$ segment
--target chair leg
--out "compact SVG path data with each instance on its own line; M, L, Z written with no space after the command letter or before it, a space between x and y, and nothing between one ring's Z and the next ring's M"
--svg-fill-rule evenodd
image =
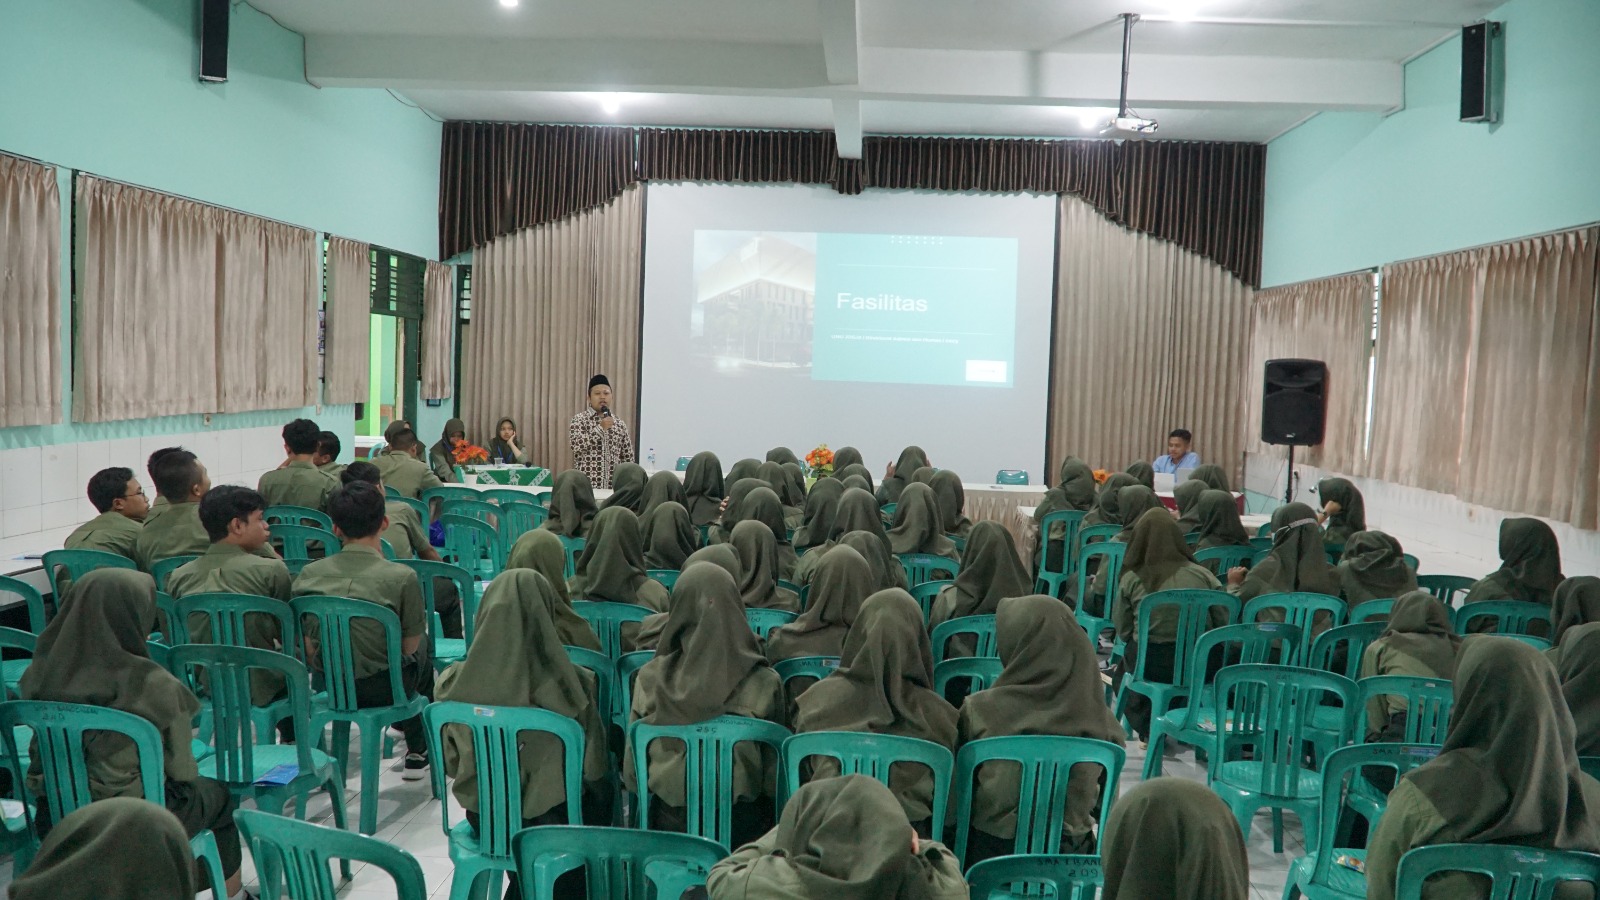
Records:
M361 729L361 772L360 833L368 835L375 835L378 806L378 792L379 770L382 763L379 752L385 727L380 725L376 727L365 727Z
M349 721L334 721L332 725L332 743L331 754L342 774L348 780L349 770L349 759L350 725Z
M224 874L222 870L219 852L214 836L210 830L204 830L191 840L191 849L194 856L201 864L207 875L211 885L212 895L215 900L226 900L227 895Z
M329 795L335 825L340 830L348 830L347 809L342 777L338 779L329 779L324 785ZM349 882L353 878L349 859L340 859L341 874L345 882Z
M1150 728L1149 740L1146 745L1146 755L1141 778L1146 780L1162 776L1164 747L1166 738L1165 732L1158 719L1153 717Z
M1283 851L1283 823L1282 808L1278 807L1272 807L1271 811L1273 826L1274 852L1281 854Z

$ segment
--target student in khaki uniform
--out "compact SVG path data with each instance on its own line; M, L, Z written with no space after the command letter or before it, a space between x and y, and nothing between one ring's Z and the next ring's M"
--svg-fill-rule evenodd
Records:
M442 562L442 557L429 541L428 530L413 507L403 502L386 499L386 515L389 524L379 536L389 543L396 559L418 559L431 562ZM434 594L436 612L440 615L444 638L459 638L463 635L459 592L455 583L447 579L435 579ZM369 462L359 461L347 466L341 476L341 483L363 482L372 485L382 491L384 486L376 466Z
M185 450L181 447L166 447L153 452L147 459L147 472L151 485L157 492L155 499L150 503L148 511L144 519L144 524L148 525L167 511L170 507L171 503L170 499L160 493L160 489L156 479L156 473L160 459L171 453Z
M373 462L377 467L384 484L406 497L420 499L423 491L444 485L443 481L424 463L417 457L422 448L411 428L403 428L394 432L384 452Z
M89 549L113 553L134 560L135 546L150 506L144 490L129 468L115 467L98 471L90 480L87 487L88 498L100 514L81 525L65 539L64 549ZM56 596L62 597L71 583L64 568L57 573Z
M199 500L211 489L210 479L205 467L192 452L177 447L159 459L155 467L155 482L158 492L169 501L159 516L149 516L135 544L134 560L146 573L156 561L177 556L204 554L212 543L198 515ZM254 552L259 556L269 559L279 559L270 546L265 546Z
M313 462L322 431L309 419L296 419L286 425L282 432L287 459L278 469L263 474L259 481L258 490L266 499L269 506L296 506L319 510L324 510L328 495L339 485L335 478L317 469Z
M317 469L334 478L338 479L347 466L337 461L342 452L342 444L339 438L335 433L328 431L322 431L319 436L317 448L312 460L313 464Z
M430 647L426 639L425 605L417 578L409 567L383 559L379 536L388 524L383 493L373 485L356 481L338 488L329 498L327 511L344 546L341 552L307 565L295 580L292 591L296 597L314 595L354 598L383 606L397 613L401 626L401 683L408 694L433 698L433 675ZM381 627L373 620L356 620L351 627L358 704L363 707L391 705L401 699L391 696L387 649ZM399 722L408 744L402 776L406 781L425 778L429 763L421 715ZM320 668L318 629L309 622L305 636L307 657L313 668Z

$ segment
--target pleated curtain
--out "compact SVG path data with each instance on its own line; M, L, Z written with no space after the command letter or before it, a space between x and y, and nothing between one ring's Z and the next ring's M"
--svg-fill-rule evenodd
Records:
M0 427L52 424L62 421L60 326L61 213L55 168L0 154Z
M370 375L371 261L369 244L329 236L325 272L326 293L324 313L324 402L332 404L360 403L369 401Z
M444 399L452 396L454 385L454 353L452 328L456 313L453 266L428 260L425 271L423 320L421 324L421 386L423 399Z
M533 464L557 470L571 468L573 460L567 440L569 419L585 407L589 377L606 373L614 389L613 409L637 435L637 393L640 346L640 285L643 236L643 187L635 184L604 205L551 224L530 228L490 241L474 252L472 323L463 326L461 412L469 434L489 434L499 418L508 416L522 423Z
M225 211L218 211L219 247L218 348L218 412L232 412L299 407L316 404L318 381L315 352L318 260L316 233Z

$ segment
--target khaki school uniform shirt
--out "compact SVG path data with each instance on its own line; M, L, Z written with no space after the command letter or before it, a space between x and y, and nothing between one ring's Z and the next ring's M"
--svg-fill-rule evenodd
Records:
M159 560L179 556L204 554L211 546L211 541L198 516L198 502L167 504L159 517L148 518L135 544L134 558L141 570L149 572L152 565ZM267 559L280 559L270 546L264 545L255 555Z
M426 627L425 607L418 579L411 569L401 564L383 559L379 552L361 545L351 544L333 556L308 564L294 581L293 596L321 595L359 599L378 604L395 612L400 619L402 639L423 635ZM382 628L376 621L359 619L351 624L351 637L357 678L388 670L387 646ZM318 627L313 620L306 623L306 644L308 657L319 649Z
M425 464L404 451L389 451L380 455L373 463L378 468L384 485L409 498L420 499L424 490L443 486L444 482Z
M331 462L315 467L320 471L328 475L334 479L337 485L341 480L342 474L347 467L346 464Z
M325 510L328 496L339 486L337 479L318 469L308 461L295 460L283 468L264 473L259 480L258 489L269 506L296 506L319 510Z
M253 555L234 545L219 542L211 545L199 558L180 567L168 577L168 593L179 599L195 594L212 593L244 594L274 599L287 604L291 597L292 581L285 562ZM277 621L261 615L250 615L245 620L246 642L252 648L280 651L282 637ZM282 679L275 673L259 670L251 670L252 700L256 705L265 705L277 696L282 687ZM203 644L212 642L211 624L205 616L190 616L187 626L191 642Z
M135 546L142 529L140 522L113 511L101 514L80 526L66 538L63 545L65 549L89 549L113 553L135 561ZM71 582L64 567L57 573L56 596L63 597Z
M428 538L427 529L423 526L415 509L404 503L390 500L386 505L386 515L389 521L389 526L380 536L389 542L397 559L419 559L430 546Z

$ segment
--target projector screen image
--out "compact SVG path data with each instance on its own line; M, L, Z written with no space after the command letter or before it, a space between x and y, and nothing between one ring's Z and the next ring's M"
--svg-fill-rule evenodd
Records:
M874 191L848 197L823 186L650 184L647 188L644 307L639 434L641 455L653 450L662 469L701 450L715 451L727 466L782 444L802 455L819 444L860 449L877 477L906 444L921 445L939 468L954 468L968 483L991 483L1000 468L1027 469L1042 483L1056 212L1053 197Z

